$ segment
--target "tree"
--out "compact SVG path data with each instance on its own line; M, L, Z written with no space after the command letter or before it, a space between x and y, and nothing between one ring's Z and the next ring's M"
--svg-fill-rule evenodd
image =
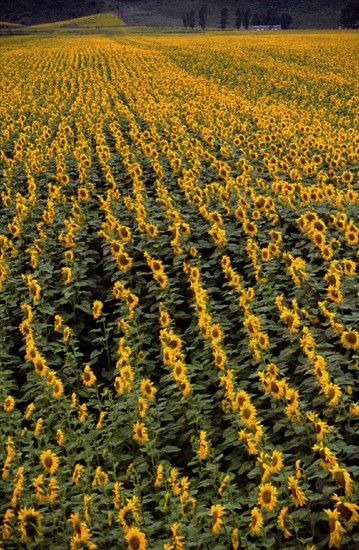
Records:
M237 30L240 29L242 21L242 14L240 6L238 6L235 11L235 26Z
M252 24L253 26L262 25L263 23L261 16L260 16L259 12L255 12L252 18Z
M204 30L206 26L208 13L208 8L206 4L202 4L199 10L199 15L198 13L199 21L199 26L200 26L202 30Z
M186 11L182 16L183 25L186 29L188 26L188 14Z
M188 25L192 30L195 26L195 12L193 9L189 12L188 13Z
M228 9L227 7L223 7L220 14L220 26L223 31L226 27L228 22Z
M341 11L340 17L340 21L341 25L346 26L358 26L359 24L359 1L355 4L351 2L345 6Z
M247 28L248 30L249 26L251 14L250 10L248 8L244 11L243 18L243 26L244 26L246 30Z
M280 20L280 24L282 29L285 30L289 28L292 23L292 19L291 15L285 12L284 11L281 15Z
M266 11L266 13L264 17L264 24L269 26L271 28L275 25L276 25L280 24L280 20L278 16L277 12L275 8L271 8Z

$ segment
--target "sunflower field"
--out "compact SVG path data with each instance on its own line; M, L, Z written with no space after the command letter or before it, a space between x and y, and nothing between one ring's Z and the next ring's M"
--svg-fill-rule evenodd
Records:
M199 35L10 37L1 39L0 187L0 549L226 550L355 548L359 546L357 387L359 364L359 140L358 35L354 32L330 31L305 33L211 33Z

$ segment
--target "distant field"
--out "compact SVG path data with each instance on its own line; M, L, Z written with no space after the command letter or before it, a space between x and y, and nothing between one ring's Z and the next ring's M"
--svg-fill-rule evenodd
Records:
M217 550L317 550L358 548L358 414L357 388L359 365L359 136L357 60L357 32L215 32L168 35L173 30L131 29L109 15L34 27L41 36L1 37L0 176L0 547L11 550L32 549ZM99 26L104 34L114 24L122 34L79 36Z
M70 20L58 21L51 23L47 23L28 27L29 30L47 30L67 28L82 29L96 28L111 27L121 27L125 25L123 21L113 14L109 13L102 14L94 15L78 18Z

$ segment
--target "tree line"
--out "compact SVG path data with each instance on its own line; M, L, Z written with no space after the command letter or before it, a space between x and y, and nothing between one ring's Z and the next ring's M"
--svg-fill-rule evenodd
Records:
M266 25L270 28L276 25L280 25L282 29L288 29L292 22L292 17L286 12L279 14L276 9L271 8L262 13L257 11L253 13L249 8L243 9L238 5L234 13L234 20L230 22L229 11L227 7L223 7L219 13L219 27L223 30L232 25L237 29L243 28L247 29L252 25ZM194 28L198 24L203 31L207 26L208 14L208 5L202 4L197 12L193 9L183 13L182 19L184 28Z
M353 2L348 3L341 11L340 24L345 27L359 28L359 1L355 3Z

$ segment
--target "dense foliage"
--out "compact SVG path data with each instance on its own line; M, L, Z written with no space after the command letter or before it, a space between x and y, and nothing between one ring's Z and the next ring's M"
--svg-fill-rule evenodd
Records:
M355 396L359 366L358 221L359 132L357 83L353 69L358 49L354 33L249 33L235 36L159 37L77 37L2 39L2 103L0 107L0 466L0 526L3 549L121 548L138 549L293 549L353 548L358 545L357 420L359 409Z

